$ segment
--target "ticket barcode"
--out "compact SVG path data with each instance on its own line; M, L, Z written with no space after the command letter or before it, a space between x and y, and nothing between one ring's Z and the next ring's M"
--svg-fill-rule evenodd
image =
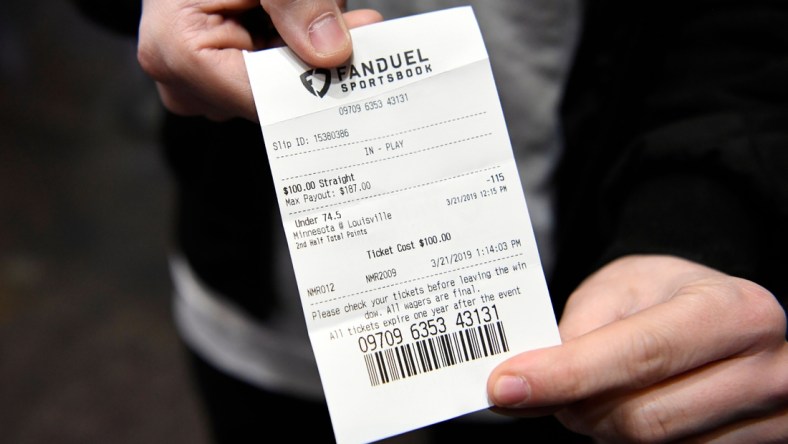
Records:
M495 355L509 351L509 348L502 321L492 323L445 334L389 349L366 354L364 358L371 386L376 386L409 377L481 358Z

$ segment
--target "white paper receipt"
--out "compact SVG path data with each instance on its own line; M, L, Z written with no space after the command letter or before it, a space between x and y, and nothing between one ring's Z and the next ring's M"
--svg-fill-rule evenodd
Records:
M560 341L516 165L480 30L470 6L393 20L353 30L354 56L346 66L330 69L311 69L286 48L244 54L258 111L306 320L338 443L374 441L488 407L485 382L495 365L521 351L554 345Z

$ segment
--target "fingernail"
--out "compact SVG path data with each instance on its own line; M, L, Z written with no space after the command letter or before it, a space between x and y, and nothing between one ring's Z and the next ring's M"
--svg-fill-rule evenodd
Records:
M526 402L530 396L530 386L524 377L505 375L498 378L494 386L493 393L493 401L497 406L506 407L516 407Z
M325 55L329 55L334 54L342 50L347 46L348 40L348 33L343 29L334 13L329 12L322 15L313 21L309 28L309 33L312 46L318 54Z

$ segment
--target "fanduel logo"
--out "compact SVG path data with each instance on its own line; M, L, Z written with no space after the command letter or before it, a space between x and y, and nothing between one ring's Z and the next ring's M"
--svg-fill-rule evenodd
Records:
M320 98L323 98L327 92L331 83L331 73L328 69L320 68L306 70L300 77L302 83L308 92ZM322 82L322 86L318 86L321 84Z

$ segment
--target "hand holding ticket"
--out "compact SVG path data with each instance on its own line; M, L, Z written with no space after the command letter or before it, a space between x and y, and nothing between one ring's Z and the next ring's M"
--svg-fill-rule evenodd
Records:
M354 55L347 65L319 70L304 64L286 48L245 54L246 61L306 320L338 442L365 442L380 439L488 407L485 384L490 371L503 360L521 351L555 345L560 341L523 194L482 37L471 8L465 7L390 21L353 30Z

